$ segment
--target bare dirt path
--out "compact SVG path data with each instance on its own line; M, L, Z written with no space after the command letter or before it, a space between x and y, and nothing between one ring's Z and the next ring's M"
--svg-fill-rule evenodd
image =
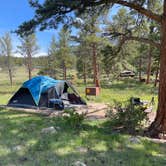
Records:
M85 116L89 119L93 119L91 120L96 119L104 119L106 117L106 113L109 107L107 107L109 106L103 103L89 103L87 106L78 108L77 107L75 108L76 112L81 113L83 113L87 115Z
M75 111L79 113L79 114L83 114L82 113L86 115L87 119L93 120L98 119L102 119L106 118L106 114L109 109L109 105L108 104L100 103L88 103L88 105L86 106L76 106L74 107ZM23 112L39 114L49 116L59 116L63 115L63 111L46 110L29 109L17 108L18 109L14 108L2 106L4 107L2 108L5 108L11 110ZM150 122L154 121L155 115L156 117L156 112L150 112L149 114L148 112L148 117L150 121Z

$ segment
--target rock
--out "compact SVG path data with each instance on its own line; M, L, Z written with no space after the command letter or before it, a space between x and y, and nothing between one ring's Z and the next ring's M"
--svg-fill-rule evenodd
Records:
M57 130L61 130L61 129L58 125L56 128Z
M70 117L70 114L68 113L63 113L63 115L61 116Z
M137 144L140 143L140 139L137 137L130 137L129 140L129 142L133 144Z
M23 146L22 145L18 145L12 148L13 151L18 151L22 150Z
M57 131L52 125L51 127L45 128L44 127L41 131L42 134L52 134L57 133Z
M77 162L73 163L73 166L88 166L86 164L80 161L75 161Z

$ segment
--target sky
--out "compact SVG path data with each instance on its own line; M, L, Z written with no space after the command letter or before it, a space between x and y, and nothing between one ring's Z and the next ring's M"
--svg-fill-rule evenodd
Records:
M34 10L29 6L28 1L29 0L0 0L0 37L4 35L7 31L8 32L16 30L19 25L23 22L28 20L32 18L34 14ZM49 43L53 35L57 36L58 32L58 30L47 30L43 32L37 32L36 37L37 35L38 44L40 48L38 54L46 54L48 49ZM16 51L16 46L20 44L19 41L19 37L15 35L17 34L12 34L12 37L14 52ZM16 52L15 55L17 55Z
M34 14L34 10L29 6L28 0L0 0L0 37L4 35L6 31L7 32L8 32L16 30L17 28L22 22L27 21L32 18ZM56 39L57 37L58 39L58 30L54 30L47 30L40 32L38 32L36 33L38 44L40 48L39 53L38 51L38 56L41 55L46 55L49 45L51 39L54 34ZM14 52L16 51L16 47L20 44L18 36L15 35L17 34L12 34L12 37ZM112 13L115 13L118 7L115 7ZM17 55L16 52L15 55Z

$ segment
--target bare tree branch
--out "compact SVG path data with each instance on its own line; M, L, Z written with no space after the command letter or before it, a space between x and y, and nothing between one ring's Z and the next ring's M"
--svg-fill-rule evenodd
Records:
M156 22L161 23L161 15L154 13L150 10L143 7L137 3L135 2L130 2L123 0L105 0L106 5L107 4L112 4L110 3L117 4L128 7L137 11L137 12L142 14L153 20L158 21ZM94 5L95 6L102 5L104 3L103 0L98 1L94 2L93 6Z
M128 40L132 40L142 42L148 44L149 44L155 47L160 48L161 45L160 42L155 42L152 40L147 38L141 37L133 36L129 34L126 34L118 32L112 32L110 33L105 33L104 36L107 36L111 38L116 38L121 36L123 40L123 42L127 41Z
M135 10L140 13L148 17L149 18L158 22L161 23L161 16L155 13L154 13L150 10L146 9L140 5L136 3L129 2L122 0L113 0L114 2L115 3L128 7Z
M148 44L149 44L155 47L160 48L160 46L161 46L159 42L154 42L154 41L147 38L132 36L125 36L125 38L124 36L125 40L132 40L142 42Z

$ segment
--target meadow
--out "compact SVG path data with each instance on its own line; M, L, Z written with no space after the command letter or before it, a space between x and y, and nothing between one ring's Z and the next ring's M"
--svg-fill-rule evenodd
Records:
M132 97L139 97L141 100L150 101L153 96L155 99L155 107L157 104L157 88L154 88L153 84L147 85L145 83L141 83L134 79L130 78L128 78L121 80L117 81L117 80L112 82L108 85L107 82L101 83L102 85L101 92L99 96L95 97L87 97L86 99L85 92L85 87L86 87L82 82L82 80L74 81L74 86L81 96L82 97L88 102L96 102L112 104L116 101L120 102L124 102ZM1 71L0 74L0 79L1 77L0 84L0 104L6 104L7 102L14 93L18 90L22 83L28 79L28 75L27 72L24 67L19 67L14 70L13 84L12 88L10 85L7 71ZM32 74L33 76L37 75L38 71L39 70L35 69ZM91 81L87 86L92 86L92 85Z
M106 120L84 120L82 126L78 129L74 129L66 123L66 121L62 118L41 116L39 115L14 111L15 110L10 111L6 109L0 108L0 165L8 165L43 166L47 165L62 166L72 166L77 161L83 162L88 166L157 166L162 166L166 165L166 144L149 139L145 137L137 136L138 141L135 142L131 141L132 136L128 134L116 132L112 130L109 124ZM139 97L144 100L151 100L151 97L155 96L155 104L157 104L157 92L154 90L153 85L144 85L146 84L136 82L135 80L130 79L128 80L124 80L113 82L111 85L103 86L100 96L96 97L90 97L86 102L95 102L108 103L112 104L114 100L121 101L125 101L131 97ZM16 90L20 87L21 83L27 79L27 73L23 67L15 70L13 87L10 87L7 75L7 72L1 71L0 74L0 104L6 104L8 100ZM42 134L41 129L54 126L57 132L50 134ZM81 84L77 84L76 86L81 95L85 98L84 89L85 87ZM38 74L36 69L33 74L34 75Z

